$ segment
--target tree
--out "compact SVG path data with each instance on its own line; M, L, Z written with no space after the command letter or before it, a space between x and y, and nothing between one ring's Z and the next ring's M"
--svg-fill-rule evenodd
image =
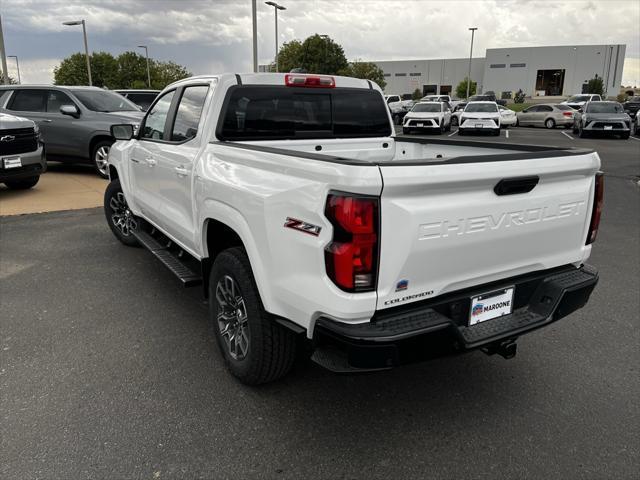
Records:
M90 59L93 85L110 89L148 88L146 58L135 52L128 51L123 53L116 57L106 52L95 52L90 55ZM60 85L88 85L88 78L85 55L81 53L76 53L66 58L54 69L54 83ZM173 82L191 75L185 68L173 62L163 62L149 59L150 68L151 88L160 89Z
M587 84L587 92L585 93L604 95L604 86L602 78L596 74L594 78L590 79Z
M330 74L335 75L340 71L345 69L349 66L342 47L330 38L316 34L309 37L302 42L295 40L285 43L279 51L278 56L279 71L284 72L288 72L295 68L299 68L308 73ZM272 64L271 71L275 71Z
M467 84L469 80L466 76L465 79L458 84L456 88L456 96L461 99L466 98L467 94ZM477 82L472 81L470 85L469 95L475 95L477 88Z
M380 86L380 88L384 89L386 85L386 81L384 79L384 71L374 63L370 62L364 62L356 59L356 61L349 63L347 67L337 72L337 74L356 78L371 80Z
M416 88L413 93L412 95L412 99L415 101L419 100L423 97L422 92L419 88Z

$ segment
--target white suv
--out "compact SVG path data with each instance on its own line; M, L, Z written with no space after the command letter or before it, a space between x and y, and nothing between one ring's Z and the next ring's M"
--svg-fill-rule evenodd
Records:
M413 130L420 129L434 130L440 133L451 130L451 111L447 103L443 102L418 102L404 118L403 129L403 133L407 134Z
M459 121L459 125L458 132L460 136L470 131L485 130L491 131L494 136L500 135L501 117L498 106L495 102L487 101L478 101L476 102L469 102L460 116Z

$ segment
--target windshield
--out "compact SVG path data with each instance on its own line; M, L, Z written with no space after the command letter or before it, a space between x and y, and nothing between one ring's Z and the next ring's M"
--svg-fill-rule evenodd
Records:
M441 110L440 104L417 104L413 107L412 111L415 112L440 112Z
M567 100L568 103L583 102L589 101L590 97L586 95L575 95L577 96L573 96L568 99Z
M617 103L610 103L589 103L586 111L589 113L623 113L623 109L621 105Z
M484 95L474 95L469 98L469 101L492 101L493 99L493 97L492 96Z
M136 111L140 111L140 109L134 104L120 95L116 93L108 91L76 90L72 90L73 93L87 109L98 112Z
M497 105L489 103L480 103L478 104L468 104L464 111L467 112L497 112Z

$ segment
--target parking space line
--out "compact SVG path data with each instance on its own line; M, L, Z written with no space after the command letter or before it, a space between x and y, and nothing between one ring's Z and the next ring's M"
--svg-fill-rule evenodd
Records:
M632 136L628 137L632 139L634 140L639 141L640 141L640 138Z
M458 133L458 130L455 130L454 132L448 135L448 137L450 137Z
M575 140L575 138L571 135L563 131L564 132L559 132L561 133L567 137L572 140Z
M508 140L509 137L509 130L506 130L505 128L505 135Z

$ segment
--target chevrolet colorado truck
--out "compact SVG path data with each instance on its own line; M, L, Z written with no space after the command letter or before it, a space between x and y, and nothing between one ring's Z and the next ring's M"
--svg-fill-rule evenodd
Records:
M257 384L275 380L290 371L298 352L310 353L313 361L337 372L378 370L439 355L476 350L509 358L516 354L516 338L568 315L585 304L598 280L597 271L586 264L598 229L604 195L599 156L591 150L526 145L396 137L380 87L366 80L327 75L258 73L191 77L166 87L151 106L136 135L131 124L111 127L116 140L108 156L110 180L104 204L107 223L122 244L144 246L187 286L203 285L215 337L229 371L244 383Z

